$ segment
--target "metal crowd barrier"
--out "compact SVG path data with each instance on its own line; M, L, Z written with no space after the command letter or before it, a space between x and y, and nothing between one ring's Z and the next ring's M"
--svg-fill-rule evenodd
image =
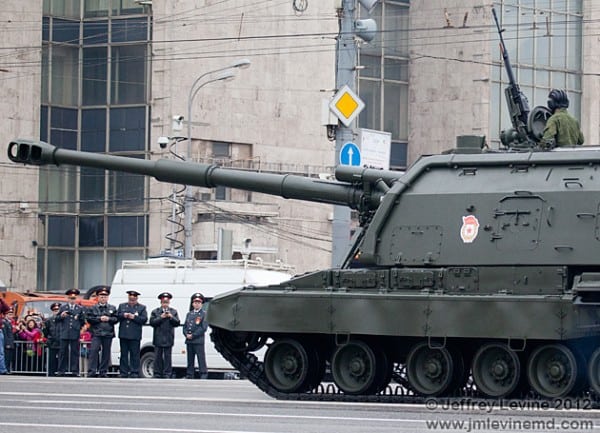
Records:
M8 364L7 367L11 373L17 374L40 375L49 376L50 364L50 351L46 343L16 340L10 361L7 359ZM90 341L86 342L80 342L79 371L81 376L87 375ZM58 350L55 351L57 358L58 356ZM71 370L69 365L68 371ZM55 362L58 363L58 358Z

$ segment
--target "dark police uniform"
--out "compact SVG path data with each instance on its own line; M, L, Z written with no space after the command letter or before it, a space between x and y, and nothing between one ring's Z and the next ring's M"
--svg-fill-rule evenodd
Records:
M153 344L155 349L154 372L154 378L170 378L172 373L172 348L174 344L174 329L180 325L180 321L177 310L171 307L165 308L161 306L151 311L150 324L154 329L153 336ZM157 297L162 300L163 298L172 299L171 293L164 292ZM162 317L164 313L167 317Z
M194 365L195 359L197 357L199 373L201 378L206 378L208 373L206 363L204 346L205 336L208 326L205 316L205 312L201 308L197 310L193 309L187 313L183 329L183 333L186 338L187 358L187 365L186 378L194 378ZM204 301L203 295L199 293L195 293L191 298L192 303L197 299ZM187 338L188 334L192 338Z
M119 323L120 355L120 377L139 377L140 355L140 343L142 336L142 327L148 320L146 306L139 303L131 304L129 302L120 304L117 310L117 316ZM136 298L140 294L135 291L127 291L129 295L135 294ZM128 313L133 314L133 318L124 316Z
M56 320L58 316L57 314L53 314L44 321L43 330L44 337L47 339L48 355L48 375L52 376L58 373L58 359L60 347L60 323ZM53 303L50 307L52 311L59 311L60 307L60 303Z
M90 350L90 356L88 374L89 377L95 377L99 375L102 377L107 377L108 369L110 362L112 340L115 336L114 327L118 320L116 307L107 303L102 305L98 303L88 309L86 316L87 320L90 325L90 331L92 335ZM108 291L101 289L97 293L100 295L104 294L108 295ZM107 321L100 320L102 316L108 317ZM99 363L99 351L102 350L101 358Z
M74 375L79 375L80 331L85 322L85 311L80 305L76 304L64 303L60 308L55 321L58 325L60 342L59 345L58 368L57 375L63 375L68 371ZM67 296L71 297L76 296L80 293L78 289L71 289L66 292Z

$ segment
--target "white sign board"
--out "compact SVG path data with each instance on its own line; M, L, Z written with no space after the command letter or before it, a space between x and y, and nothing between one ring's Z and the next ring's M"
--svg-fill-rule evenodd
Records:
M360 143L361 153L361 165L364 167L376 168L389 170L390 155L391 147L391 133L387 132L367 129L358 129L358 142Z

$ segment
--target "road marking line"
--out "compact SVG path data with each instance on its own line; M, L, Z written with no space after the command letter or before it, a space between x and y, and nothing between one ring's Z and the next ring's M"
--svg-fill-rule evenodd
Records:
M17 427L33 427L56 428L74 428L95 430L95 429L119 431L127 430L134 431L144 431L167 432L196 433L278 433L276 432L272 432L260 431L262 432L239 430L216 430L212 429L208 430L190 429L164 428L134 427L112 426L83 425L75 424L53 424L31 423L20 423L0 422L0 426Z

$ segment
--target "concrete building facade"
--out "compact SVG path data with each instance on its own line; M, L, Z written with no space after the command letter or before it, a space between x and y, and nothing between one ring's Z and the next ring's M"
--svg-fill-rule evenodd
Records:
M187 157L197 161L266 172L289 173L316 177L333 172L334 148L321 121L322 99L332 97L335 85L335 40L338 28L336 1L302 2L260 2L192 0L154 1L150 5L128 0L47 0L42 3L11 0L1 13L0 64L0 110L6 142L14 137L41 138L60 146L153 159ZM372 13L381 30L372 44L360 44L359 93L367 105L357 126L392 132L391 167L402 169L422 155L452 148L458 135L485 135L491 148L499 147L499 130L510 126L503 94L506 82L489 1L384 0ZM137 177L79 169L40 169L10 165L2 155L0 279L20 289L54 290L108 283L121 260L174 252L180 249L184 188ZM600 87L595 15L591 0L508 0L495 2L518 80L532 105L545 105L549 88L566 88L572 101L571 112L580 118L587 144L600 144ZM298 272L327 267L331 260L331 206L296 201L237 190L193 188L193 255L200 260L216 257L220 228L232 231L234 257L249 253L270 262L278 259L295 266ZM235 80L208 82L219 74L207 74L192 102L192 117L187 116L190 89L196 78L247 57L251 68L236 70ZM191 151L188 156L187 121L191 121ZM181 125L172 120L183 116Z

